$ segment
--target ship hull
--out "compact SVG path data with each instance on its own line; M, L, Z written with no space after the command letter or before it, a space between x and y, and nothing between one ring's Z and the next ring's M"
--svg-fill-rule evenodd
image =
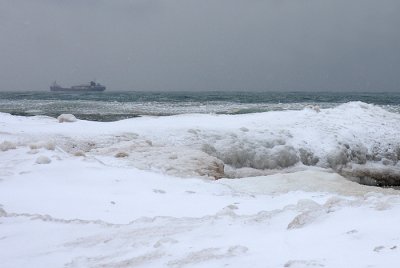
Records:
M95 86L97 87L83 88L72 88L54 87L50 87L50 91L59 92L98 92L105 91L106 87L102 86Z

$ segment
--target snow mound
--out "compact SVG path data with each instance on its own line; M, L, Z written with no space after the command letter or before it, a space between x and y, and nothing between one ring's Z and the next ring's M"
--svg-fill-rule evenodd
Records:
M39 142L33 143L29 145L29 146L31 150L35 150L39 149L44 148L48 150L55 150L55 143L52 141L41 141Z
M75 122L77 121L76 117L72 114L61 114L61 115L57 117L57 119L59 123L68 122Z
M47 164L51 163L51 159L46 156L40 156L36 159L36 163L39 164Z
M0 143L0 151L7 151L12 149L16 149L16 145L14 143L7 141L3 141L5 142Z

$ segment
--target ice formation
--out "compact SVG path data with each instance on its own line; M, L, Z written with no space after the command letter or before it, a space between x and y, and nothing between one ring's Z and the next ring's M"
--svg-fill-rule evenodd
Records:
M316 108L305 109L301 111L287 111L240 115L182 115L166 117L144 117L110 123L92 122L77 122L74 126L61 128L49 123L50 132L45 137L49 142L43 142L43 135L31 130L30 136L37 142L30 144L31 148L43 148L54 149L56 145L61 149L72 154L92 156L114 165L120 165L110 156L115 156L127 164L143 169L149 169L173 175L184 176L207 176L211 178L233 177L243 177L281 172L294 169L305 169L309 166L314 166L331 169L343 175L361 182L376 185L400 185L399 173L400 141L398 137L399 130L400 115L388 112L376 106L359 102L352 102L329 109L323 109L315 113ZM80 129L81 136L71 137L66 133ZM21 135L21 139L30 140L25 136Z

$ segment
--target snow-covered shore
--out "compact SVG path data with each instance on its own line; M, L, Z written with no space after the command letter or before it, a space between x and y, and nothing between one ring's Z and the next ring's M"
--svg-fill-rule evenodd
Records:
M143 117L114 122L97 122L81 121L60 123L51 117L20 117L0 113L0 267L6 267L300 267L396 267L400 259L400 196L397 190L361 185L338 174L369 182L387 175L396 182L400 152L400 115L361 102L354 102L320 111L313 106L304 110L240 115L182 115L166 117Z

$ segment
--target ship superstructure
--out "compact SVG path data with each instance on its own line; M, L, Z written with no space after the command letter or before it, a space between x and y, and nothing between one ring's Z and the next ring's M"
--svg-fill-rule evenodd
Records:
M50 91L56 91L75 92L84 92L99 91L103 91L107 88L106 87L100 84L93 81L91 81L87 84L85 84L73 86L69 88L66 88L62 87L55 82L50 86Z

